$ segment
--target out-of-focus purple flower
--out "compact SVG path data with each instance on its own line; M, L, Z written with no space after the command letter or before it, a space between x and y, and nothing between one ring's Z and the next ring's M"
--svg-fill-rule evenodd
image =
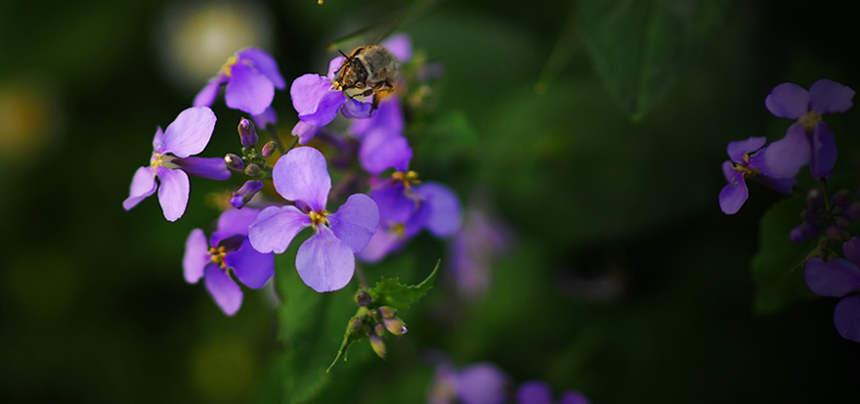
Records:
M574 390L570 390L563 392L558 401L552 401L552 391L548 385L542 381L536 380L532 380L522 384L516 394L516 404L523 404L590 404L589 400L579 392Z
M283 253L297 234L306 227L312 227L315 233L299 247L296 259L296 268L303 281L316 292L329 292L343 288L351 280L354 270L354 255L365 247L376 229L379 217L376 203L368 196L354 193L335 214L325 210L331 183L324 156L318 151L310 147L297 147L279 159L272 171L273 182L278 193L285 199L295 202L296 206L268 207L262 211L250 228L249 237L254 248L262 252Z
M226 210L219 219L217 231L207 240L202 229L193 229L186 242L186 249L183 261L184 276L188 283L197 283L202 276L208 291L222 311L229 316L235 314L241 306L243 294L239 286L230 276L231 272L248 287L255 289L261 288L274 274L274 254L260 253L252 247L248 239L248 228L260 212L254 209Z
M371 114L371 103L363 103L345 96L333 83L335 75L345 59L341 56L330 60L327 76L309 73L301 76L293 81L290 89L291 99L300 119L306 126L317 127L323 127L332 121L340 110L347 118L368 118ZM292 132L300 137L300 143L304 144L312 138L311 128L298 128L305 136L298 135L296 127Z
M490 275L492 263L495 257L509 248L512 238L509 231L492 213L485 203L475 202L473 197L473 201L464 213L463 225L449 245L450 275L458 295L465 300L474 301L481 299L487 292L490 286Z
M216 120L214 113L207 107L193 107L182 111L164 132L158 126L153 142L153 151L149 166L140 167L135 173L131 184L129 197L123 202L123 208L129 210L159 189L158 196L165 218L170 221L175 221L183 215L187 205L190 189L188 174L219 180L224 180L231 177L223 158L197 158L188 156L200 154L209 142ZM160 183L160 189L155 181L157 177Z
M842 298L835 308L834 321L837 331L843 337L860 343L860 295L855 293L860 291L860 238L853 237L842 245L845 258L836 258L825 262L819 257L814 257L807 261L804 274L807 285L815 293L822 296Z
M228 107L246 112L252 115L262 115L272 103L275 88L285 89L285 82L279 71L276 61L264 51L256 48L246 48L231 56L221 70L195 97L193 106L211 106L217 96L220 86L226 83L225 100Z
M459 230L462 216L460 203L455 193L449 187L433 182L428 182L418 185L417 174L411 172L395 172L390 179L371 193L371 197L376 203L380 212L378 228L368 244L358 255L363 260L369 262L379 261L388 254L403 247L407 240L425 228L437 237L442 238L451 236Z
M508 395L505 388L508 383L508 376L494 364L487 362L476 363L458 370L447 359L444 363L437 365L436 371L428 393L427 400L429 404L451 404L458 401L464 404L501 404L507 401Z
M407 140L402 134L404 127L403 114L397 97L390 97L381 103L376 113L371 117L367 119L356 120L352 125L349 131L362 141L358 153L360 163L365 170L373 175L377 175L389 168L393 168L398 171L406 172L413 154Z
M852 100L855 93L851 88L827 79L823 79L814 83L808 91L793 83L784 83L776 86L766 98L765 103L768 110L776 116L796 120L789 128L784 138L773 143L761 153L757 165L765 175L774 178L785 178L794 177L803 166L809 163L811 175L817 180L830 177L837 158L837 150L834 136L822 120L823 113L841 113L851 108L853 104Z
M253 114L252 118L256 126L262 128L266 128L267 125L277 123L277 116L273 108L267 107L262 114L254 115Z
M794 178L780 178L776 179L762 173L757 157L771 146L751 155L762 147L767 140L763 137L752 137L746 140L730 142L726 149L731 160L725 161L722 166L723 173L728 183L721 191L719 195L719 202L722 211L727 214L734 214L739 210L748 198L748 190L745 179L752 179L777 191L784 194L789 194L796 181Z
M263 183L258 180L248 180L236 191L233 194L230 200L230 204L235 208L240 209L246 205L263 187Z

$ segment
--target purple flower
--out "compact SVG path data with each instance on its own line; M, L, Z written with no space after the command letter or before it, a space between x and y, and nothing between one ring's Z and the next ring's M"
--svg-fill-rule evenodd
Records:
M187 239L183 265L185 278L188 283L197 283L201 277L205 278L206 288L222 311L229 316L235 314L241 306L243 294L240 288L230 275L231 271L246 286L256 289L261 288L274 274L274 255L261 253L252 247L248 239L248 229L260 211L251 209L225 211L218 220L218 230L207 241L203 230L194 229Z
M379 261L389 253L401 249L410 238L425 228L437 237L443 238L453 235L459 230L461 222L461 207L456 194L449 188L439 183L429 182L414 186L417 182L417 174L411 171L406 173L402 172L395 172L387 183L371 193L371 197L376 203L380 212L378 228L368 244L358 255L363 260L369 262Z
M510 232L503 224L499 222L489 209L479 203L470 205L466 210L462 227L450 244L449 255L452 280L460 297L472 301L479 300L488 292L490 285L490 274L493 261L498 255L509 249L512 243Z
M263 183L258 180L248 180L236 191L233 194L230 200L230 204L236 209L240 209L246 205L263 187Z
M580 392L573 390L564 391L557 402L552 400L552 391L546 383L538 380L532 380L522 384L516 394L516 400L517 404L588 404L590 403Z
M275 88L285 89L285 82L280 73L277 64L273 58L265 52L256 48L246 48L231 56L221 70L195 97L193 106L211 106L217 96L220 86L226 83L225 100L228 107L240 110L256 116L263 114L272 103Z
M323 155L312 147L297 147L279 159L272 171L273 181L277 192L284 198L295 202L296 206L268 207L262 211L250 228L249 236L252 244L257 251L283 253L293 239L303 228L311 226L315 233L299 247L296 259L296 268L303 281L317 292L327 292L341 289L351 280L354 270L354 253L361 251L367 244L376 229L379 217L376 203L366 195L354 193L336 213L331 213L326 210L327 197L331 188L331 181Z
M822 120L823 113L841 113L851 108L854 91L848 87L827 79L823 79L814 83L808 91L793 83L784 83L776 86L766 98L765 103L768 110L779 117L797 120L788 130L784 138L771 144L761 155L757 166L768 176L774 178L783 178L794 177L803 166L810 164L810 172L815 179L830 178L837 158L837 151L834 136Z
M332 121L340 110L347 118L368 118L371 114L371 103L363 103L345 96L333 83L336 73L346 58L340 57L330 60L327 76L323 77L317 74L305 74L294 80L290 89L290 93L294 108L298 111L299 118L305 126L323 127ZM302 145L311 139L313 135L300 137ZM310 129L303 129L303 133L309 133ZM297 129L295 127L292 133L296 134Z
M838 332L844 338L860 342L860 295L846 296L852 293L860 291L860 238L852 237L849 241L843 244L843 253L847 259L837 258L825 262L819 257L814 257L807 261L804 274L807 285L815 293L822 296L842 298L835 308L834 317L834 322Z
M358 152L359 160L363 168L372 175L377 175L389 168L405 172L413 155L412 150L403 134L404 121L399 102L396 97L390 97L381 103L377 111L372 117L355 121L350 129L353 134L362 141Z
M208 107L194 107L183 110L164 132L158 126L153 142L153 151L150 161L150 165L139 168L134 175L131 185L129 197L123 202L123 206L127 211L137 205L140 201L153 194L158 187L156 180L157 176L161 185L158 196L165 218L170 221L175 221L184 214L188 200L190 189L188 174L219 180L229 179L230 175L223 158L196 158L188 156L199 154L207 145L215 125L216 117Z
M749 178L761 183L783 194L789 194L796 181L794 178L782 178L776 179L762 173L759 165L760 159L758 158L767 148L752 155L749 154L761 148L767 140L763 137L752 137L746 140L730 142L727 149L731 161L725 161L722 166L723 173L728 183L721 191L719 195L719 201L722 211L727 214L734 214L740 209L748 197L748 190L745 180Z
M437 367L427 398L428 404L451 404L457 400L464 404L501 404L507 401L506 385L508 381L508 377L503 371L493 364L488 362L483 362L471 365L458 370L448 360Z
M256 126L262 128L266 128L267 125L277 123L277 116L273 108L267 107L262 114L254 115L253 114L252 118Z

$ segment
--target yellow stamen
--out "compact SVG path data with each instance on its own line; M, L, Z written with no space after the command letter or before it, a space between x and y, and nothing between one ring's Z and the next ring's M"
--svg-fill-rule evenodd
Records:
M801 117L798 121L802 123L808 132L812 131L817 123L822 121L822 117L810 110L805 116Z
M390 231L394 233L399 237L404 237L405 235L405 224L401 223L396 223L389 228Z
M227 269L225 261L226 252L224 246L217 247L219 248L211 247L209 250L210 257L213 263L218 264L222 269Z
M418 178L418 174L411 170L407 172L397 171L392 174L392 178L398 181L402 182L406 189L410 191L411 185L419 184L421 182Z
M238 63L238 59L234 56L231 56L225 64L223 65L221 70L224 72L227 77L231 77L231 70L232 66Z
M329 216L329 212L323 210L319 212L313 211L312 210L309 214L311 221L312 227L315 229L319 225L329 225L328 221L325 217Z

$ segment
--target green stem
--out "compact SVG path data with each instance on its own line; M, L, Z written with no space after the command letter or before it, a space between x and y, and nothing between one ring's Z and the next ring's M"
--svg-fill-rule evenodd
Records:
M266 129L270 135L271 138L280 154L283 155L287 152L283 145L281 141L273 124L270 123L266 125Z

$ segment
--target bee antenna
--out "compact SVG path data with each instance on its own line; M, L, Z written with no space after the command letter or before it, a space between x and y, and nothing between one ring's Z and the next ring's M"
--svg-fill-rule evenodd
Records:
M338 48L338 52L344 57L348 60L350 60L350 57L345 54L339 49Z

